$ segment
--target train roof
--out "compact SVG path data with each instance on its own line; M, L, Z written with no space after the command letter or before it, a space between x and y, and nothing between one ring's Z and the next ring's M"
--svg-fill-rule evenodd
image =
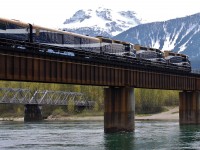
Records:
M170 51L166 51L166 49L164 52L165 56L175 56L188 57L188 55L174 52Z
M29 24L27 23L22 22L18 20L12 19L0 18L0 21L5 22L13 23L14 24L24 27L29 27Z
M131 43L123 41L115 40L114 40L107 37L100 36L94 37L89 36L76 33L65 31L60 30L51 28L49 28L37 25L23 22L19 20L12 19L0 18L0 21L5 22L6 22L18 25L23 27L27 27L28 28L31 24L33 28L33 29L38 30L36 29L41 30L46 30L52 32L57 32L57 33L70 35L77 36L83 38L85 38L98 41L102 41L110 43L115 42L113 43L126 44L133 44Z
M83 38L86 38L94 40L98 40L99 42L99 39L94 37L84 35L76 33L65 31L60 30L56 29L55 29L44 27L37 25L32 25L33 27L33 29L40 29L49 31L53 32L57 32L63 34L71 35L76 36Z
M37 25L31 24L33 28L33 29L46 30L52 32L57 32L61 34L65 34L72 35L84 38L92 39L93 40L98 40L99 42L99 38L97 38L89 36L79 34L66 31L62 31L62 30L55 29L44 27ZM13 19L0 18L0 21L5 22L13 23L14 24L24 27L29 27L30 23L21 22L21 21Z

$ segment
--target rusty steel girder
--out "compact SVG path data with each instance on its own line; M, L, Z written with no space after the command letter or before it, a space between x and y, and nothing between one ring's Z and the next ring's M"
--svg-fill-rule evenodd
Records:
M149 67L142 67L135 65L131 66L113 62L109 62L97 61L91 58L83 58L79 59L74 57L67 57L50 54L49 55L42 53L33 53L29 51L14 51L16 50L11 51L0 47L0 80L21 81L36 82L53 83L74 84L85 85L108 86L122 87L124 86L141 88L158 89L181 90L200 90L200 76L195 75L191 73L174 73L161 68L156 70Z

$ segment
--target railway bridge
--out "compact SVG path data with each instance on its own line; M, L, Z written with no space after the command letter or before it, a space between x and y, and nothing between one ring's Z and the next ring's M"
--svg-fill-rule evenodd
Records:
M200 124L200 75L194 73L190 73L179 70L176 66L168 66L165 64L152 63L148 61L140 60L125 59L122 57L110 55L105 55L84 51L80 49L66 48L37 44L1 39L0 42L0 80L15 81L36 82L53 83L70 84L106 86L104 90L104 103L105 107L104 111L104 126L105 132L130 131L134 130L135 99L134 94L134 88L160 89L171 90L176 90L180 91L180 104L179 108L180 124Z

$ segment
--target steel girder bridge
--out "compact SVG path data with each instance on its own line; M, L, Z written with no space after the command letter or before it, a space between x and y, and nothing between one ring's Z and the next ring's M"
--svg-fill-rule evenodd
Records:
M8 81L38 82L82 85L105 86L104 91L104 132L134 131L135 109L135 99L134 88L160 89L171 90L176 90L183 91L179 93L179 119L180 124L200 124L200 75L195 72L187 72L179 70L179 66L169 66L166 64L157 64L147 61L143 61L136 59L125 59L122 57L94 53L71 48L65 48L53 46L49 46L41 44L24 42L5 39L0 39L0 64L2 64L0 68L0 79ZM29 107L27 103L26 108L31 112L25 111L30 120L33 115L37 116L38 109L34 105ZM75 54L74 56L67 55L71 52ZM49 53L49 49L53 50L53 52Z

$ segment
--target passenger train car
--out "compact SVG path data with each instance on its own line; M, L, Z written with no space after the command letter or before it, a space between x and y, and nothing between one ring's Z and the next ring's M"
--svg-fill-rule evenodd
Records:
M186 67L188 73L191 69L190 64L188 56L181 54L176 54L176 56L173 56L172 53L164 54L161 50L153 48L146 47L136 44L135 45L131 43L112 39L100 36L96 37L92 37L74 33L69 32L60 30L51 29L35 25L26 23L16 20L12 20L0 18L0 38L10 39L14 40L30 42L31 43L36 43L55 46L71 48L84 51L103 54L116 56L120 58L127 59L131 58L132 59L136 59L141 61L146 60L150 62L158 64L160 63L169 65L171 64L176 65L180 68L182 67L185 72ZM48 50L47 52L51 53L55 53L55 51ZM75 55L70 55L73 56Z
M21 22L22 21L4 19L0 18L0 38L4 38L18 40L26 41L30 42L39 43L57 46L66 47L71 47L88 51L90 51L98 53L117 53L127 51L129 51L131 47L130 48L130 43L119 43L119 41L112 40L108 38L100 37L92 37L60 30L51 29L39 26Z

